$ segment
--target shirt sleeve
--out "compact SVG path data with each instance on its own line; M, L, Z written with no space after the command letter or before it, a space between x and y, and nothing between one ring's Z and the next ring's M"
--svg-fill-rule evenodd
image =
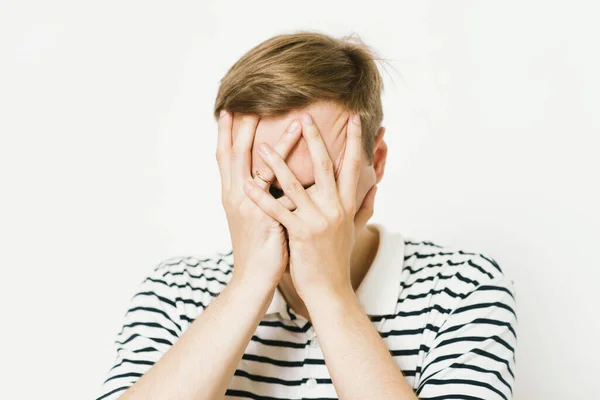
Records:
M178 288L173 281L173 277L168 271L168 264L160 263L138 287L124 316L122 326L114 342L115 360L99 390L96 400L110 400L117 399L160 359L163 354L175 343L182 333L182 324L176 304L178 296Z
M516 361L515 354L517 339L517 318L515 296L513 282L503 277L480 285L461 299L446 321L440 328L424 361L420 382L415 393L421 399L462 399L511 400L515 377L514 373Z

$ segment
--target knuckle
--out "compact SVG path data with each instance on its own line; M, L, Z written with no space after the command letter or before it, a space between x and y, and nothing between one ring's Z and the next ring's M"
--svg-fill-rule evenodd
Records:
M265 201L262 206L262 208L264 211L268 216L275 215L277 214L274 208L271 204L267 204Z
M286 190L288 192L299 192L303 187L301 183L296 179L294 179L287 185Z
M305 241L310 239L311 238L311 234L310 230L304 229L299 229L295 236L302 241Z
M219 119L217 122L217 131L219 135L225 135L226 133L226 129L228 126L228 125L224 119L225 118L219 118Z
M221 200L223 207L227 210L233 209L234 204L233 203L230 198L229 194L225 191L222 191Z
M225 160L225 155L221 150L217 150L215 154L216 161L220 164L222 164Z
M260 207L261 209L265 209L265 210L270 208L266 201L265 200L262 196L257 196L256 193L251 194L254 196L253 198ZM254 207L255 211L260 211L255 207Z
M332 159L326 158L322 160L320 164L323 171L328 172L332 171L333 169L333 164L331 160Z
M354 201L350 201L345 208L345 212L349 217L353 217L356 212L356 202Z
M236 147L238 146L234 146L231 151L230 153L230 157L232 161L236 160L238 159L240 155L240 150Z
M273 178L272 177L269 169L269 173L265 168L259 168L255 170L255 178L254 180L259 183L263 182L264 181L260 178L263 178L267 180L271 180Z
M254 125L255 125L258 120L258 118L254 115L250 114L246 114L242 116L240 123L245 129L249 129Z
M312 129L308 129L307 132L308 136L313 139L317 139L319 137L319 133L318 129L314 128L310 128Z
M329 224L327 220L323 218L320 218L315 221L315 231L320 234L327 232L329 227Z
M361 159L357 157L353 157L350 161L350 167L353 172L357 172L360 170L362 163L361 164Z
M341 225L344 221L345 220L345 216L344 211L338 208L335 208L330 214L330 218L333 224L337 226Z
M274 162L281 167L285 164L285 162L282 157L280 153L274 149L268 155L273 161Z

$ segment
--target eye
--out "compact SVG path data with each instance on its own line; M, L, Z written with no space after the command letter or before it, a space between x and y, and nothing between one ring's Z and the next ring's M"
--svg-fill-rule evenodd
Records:
M274 198L276 199L283 196L284 192L282 190L272 186L269 189L269 191Z
M270 194L276 199L283 196L284 194L283 190L280 189L273 186L272 185L269 189ZM305 190L309 188L315 184L313 183L307 185L303 185L303 187Z

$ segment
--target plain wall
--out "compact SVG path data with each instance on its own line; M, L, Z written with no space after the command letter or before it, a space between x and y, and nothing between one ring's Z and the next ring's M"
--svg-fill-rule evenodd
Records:
M310 28L337 36L355 32L394 67L385 72L384 117L389 154L385 177L380 185L373 219L407 235L493 256L516 283L519 318L516 400L597 399L595 378L599 370L599 228L599 102L598 3L541 1L365 2L333 1L269 2L215 1L180 2L124 1L85 2L64 0L51 2L0 1L0 252L3 268L0 283L2 366L0 398L90 398L96 393L115 357L112 344L135 288L159 260L178 255L197 255L229 250L229 233L220 202L220 181L215 159L216 125L211 112L220 77L245 51L275 34Z

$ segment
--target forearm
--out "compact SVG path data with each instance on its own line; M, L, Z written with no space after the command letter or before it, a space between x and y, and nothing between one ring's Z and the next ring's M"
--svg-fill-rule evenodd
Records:
M306 302L311 320L318 337L328 370L340 399L348 400L353 399L382 399L417 400L416 396L397 365L392 358L386 345L362 308L354 292L349 289L341 293L321 294Z
M120 399L169 399L182 400L223 398L237 366L252 336L265 313L272 298L275 289L267 288L263 290L253 285L235 281L231 281L221 293L191 325L179 339L148 372L143 375Z

